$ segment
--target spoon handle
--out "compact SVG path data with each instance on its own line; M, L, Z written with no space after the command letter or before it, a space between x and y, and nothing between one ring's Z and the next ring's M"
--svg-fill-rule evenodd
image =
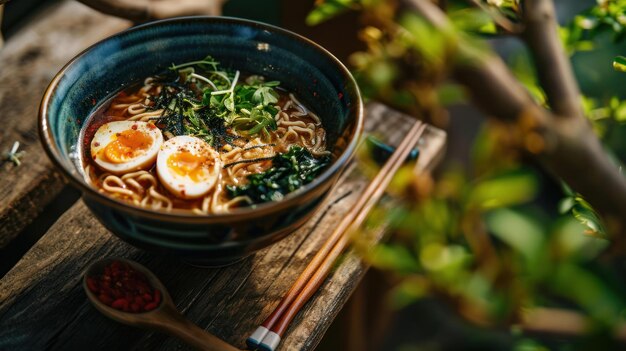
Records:
M179 338L189 344L200 350L207 351L242 351L229 344L199 327L187 319L177 311L172 309L163 314L164 323L159 326L163 331Z

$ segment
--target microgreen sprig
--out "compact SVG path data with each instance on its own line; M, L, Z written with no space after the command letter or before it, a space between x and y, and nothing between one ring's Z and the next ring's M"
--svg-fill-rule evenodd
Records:
M192 72L189 76L200 80L210 85L214 90L218 90L217 86L209 79L194 72Z
M237 70L234 77L229 89L216 91L211 92L211 95L232 94L234 91L234 89L239 78L240 72Z
M25 153L25 151L18 151L20 145L19 141L15 141L10 151L6 152L4 156L4 160L7 161L12 162L16 167L21 165L21 161L20 159Z
M212 67L213 71L217 71L217 66L220 64L210 56L208 56L201 60L188 62L177 65L172 64L171 68L169 69L174 71L186 67L196 66L207 65Z
M230 127L245 135L253 135L260 134L265 140L270 138L269 131L277 128L274 118L278 111L275 105L278 101L278 95L275 89L280 83L276 81L264 82L263 77L251 76L242 82L241 72L237 70L233 73L221 69L218 62L208 55L204 60L193 61L171 66L170 71L178 73L175 80L169 84L176 92L162 92L156 101L154 108L163 108L164 112L159 121L166 129L175 135L185 134L197 136L209 141L215 141L214 134L208 126L215 125L215 118L222 120L225 127ZM201 99L198 95L198 91L202 92Z

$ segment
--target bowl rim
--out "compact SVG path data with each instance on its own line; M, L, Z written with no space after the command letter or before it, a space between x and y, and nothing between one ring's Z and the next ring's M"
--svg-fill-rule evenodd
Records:
M252 218L276 212L290 206L299 199L304 198L319 186L328 181L348 163L353 156L364 128L364 109L360 90L354 78L342 62L322 46L303 36L283 28L258 21L226 16L184 16L154 21L132 27L98 41L80 52L64 65L54 77L45 90L39 107L38 122L40 140L46 153L53 163L75 187L79 188L83 195L90 196L107 205L133 215L171 222L212 224L228 222L241 217ZM182 212L161 212L136 206L132 204L107 196L87 184L75 174L66 168L64 159L61 155L50 128L48 118L48 106L54 94L59 83L68 69L94 48L108 41L124 37L130 33L148 28L189 21L222 23L248 26L270 31L305 43L330 59L339 70L340 74L350 83L348 92L354 95L355 100L349 108L350 113L355 113L355 131L342 153L335 161L310 183L288 194L280 201L273 201L256 205L252 207L242 207L228 213L201 215Z

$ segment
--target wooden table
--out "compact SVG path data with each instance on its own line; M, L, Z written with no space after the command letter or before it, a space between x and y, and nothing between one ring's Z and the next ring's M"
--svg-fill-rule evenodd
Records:
M150 332L117 324L98 313L88 302L80 284L81 274L89 263L102 257L119 256L136 260L155 272L167 287L179 309L191 320L210 332L239 347L243 347L244 340L271 311L326 238L326 234L354 202L367 181L354 162L347 170L323 206L308 223L282 241L237 264L217 269L194 268L175 259L155 255L132 247L111 234L98 223L82 202L78 201L66 211L0 280L0 350L80 349L101 350L122 350L129 349L168 350L189 348L177 340L160 333ZM14 141L20 141L26 153L19 168L6 162L0 169L0 250L6 250L39 220L45 206L63 194L65 182L52 167L40 146L36 131L37 109L44 89L55 73L74 55L95 41L129 26L127 22L101 15L75 2L62 2L33 19L33 23L9 40L0 55L0 118L3 126L0 130L0 153L9 150ZM283 339L280 350L313 350L368 268L356 254L348 251L319 291L299 314ZM366 128L392 143L400 138L410 125L410 118L378 104L368 104ZM446 134L434 128L428 128L420 146L421 154L418 165L420 169L431 168L441 155Z

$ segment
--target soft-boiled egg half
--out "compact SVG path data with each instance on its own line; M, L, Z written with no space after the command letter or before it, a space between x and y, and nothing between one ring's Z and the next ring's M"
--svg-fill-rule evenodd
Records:
M163 143L163 137L161 132L153 123L137 121L116 121L103 124L95 133L91 143L91 154L92 158L97 165L103 169L115 174L120 174L128 172L150 168L154 163L160 148Z
M201 197L210 191L215 185L218 179L222 166L222 162L220 158L219 153L204 141L196 137L182 135L174 137L166 141L162 146L157 158L157 174L163 185L172 193L176 196L185 199L192 199Z

